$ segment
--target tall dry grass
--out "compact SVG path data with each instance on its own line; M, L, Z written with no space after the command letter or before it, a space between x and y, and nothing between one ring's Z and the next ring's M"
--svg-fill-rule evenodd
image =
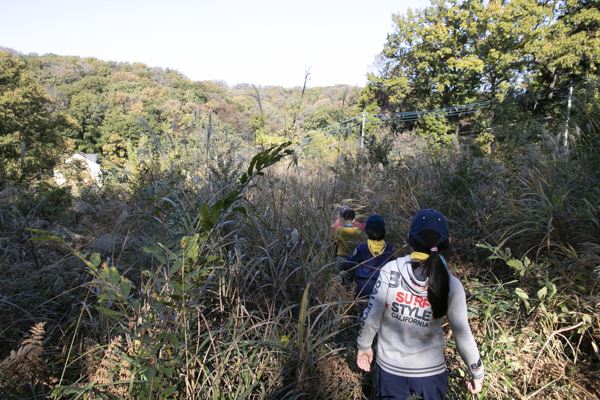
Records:
M16 207L23 191L4 191L0 215L2 226L0 277L0 320L2 357L19 346L21 333L38 321L46 321L45 345L38 353L36 373L21 379L16 386L1 386L5 397L202 399L367 398L371 381L354 367L357 314L351 291L333 278L333 248L329 226L341 204L354 205L362 216L376 212L386 217L389 242L402 249L410 218L420 207L437 207L450 218L454 252L450 265L468 289L471 321L488 373L483 398L599 398L598 382L600 333L597 267L600 263L598 173L578 157L558 157L540 147L521 157L475 156L466 150L436 156L414 155L392 160L385 168L370 163L368 154L347 153L333 165L322 165L301 155L276 160L262 153L266 167L239 186L250 160L228 159L225 150L205 167L195 158L149 163L127 179L108 182L102 191L84 193L72 203L56 204L45 211L43 205L51 200L38 198L31 209ZM469 398L463 384L464 371L449 334L450 398ZM63 207L63 216L52 211Z

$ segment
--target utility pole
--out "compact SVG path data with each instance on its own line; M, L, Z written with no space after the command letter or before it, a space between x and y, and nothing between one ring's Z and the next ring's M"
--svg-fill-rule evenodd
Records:
M362 116L361 132L360 143L360 149L363 149L364 143L364 136L366 117L366 111L363 111Z
M564 134L563 139L563 146L565 150L565 153L568 154L569 150L568 145L569 135L568 137L569 126L570 114L572 105L573 85L571 84L569 91L567 110L566 125Z
M210 110L208 114L209 118L208 117L208 122L206 138L206 161L205 159L206 166L206 170L207 180L210 186L210 169L209 165L210 151L210 141L212 133L212 110Z
M210 144L210 140L212 133L212 111L213 110L209 111L209 116L207 129L206 142L206 154L207 162L208 164L209 152Z

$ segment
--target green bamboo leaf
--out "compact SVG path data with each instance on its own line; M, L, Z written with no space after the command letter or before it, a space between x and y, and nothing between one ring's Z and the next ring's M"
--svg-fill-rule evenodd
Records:
M63 239L58 236L54 235L47 235L43 236L44 235L40 236L33 236L32 235L31 240L36 241L53 241L61 243L65 242L63 240Z
M105 315L109 317L118 318L122 318L126 316L126 314L125 313L120 311L114 310L101 306L97 305L96 308L100 313Z

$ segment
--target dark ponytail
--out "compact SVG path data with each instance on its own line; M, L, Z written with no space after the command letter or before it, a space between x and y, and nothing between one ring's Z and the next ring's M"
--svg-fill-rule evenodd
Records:
M431 305L434 319L440 318L446 315L448 307L449 287L449 274L440 254L436 251L430 253L430 257L424 262L424 266L429 276L428 283L427 299Z
M446 251L449 247L449 240L433 230L429 229L425 229L418 232L418 237L414 232L409 234L408 241L409 245L416 251L429 254L429 257L422 263L428 279L428 284L427 299L431 305L434 319L440 318L446 315L448 307L448 303L450 279L449 273L445 264L439 251Z

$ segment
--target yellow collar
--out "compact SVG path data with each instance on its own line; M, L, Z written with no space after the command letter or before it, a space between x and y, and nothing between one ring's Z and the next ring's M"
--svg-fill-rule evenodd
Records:
M381 254L385 248L386 244L384 240L372 240L368 239L367 241L370 252L375 256L377 256Z
M426 261L429 257L429 254L421 252L412 252L410 255L411 260L414 261L418 262L422 262Z

